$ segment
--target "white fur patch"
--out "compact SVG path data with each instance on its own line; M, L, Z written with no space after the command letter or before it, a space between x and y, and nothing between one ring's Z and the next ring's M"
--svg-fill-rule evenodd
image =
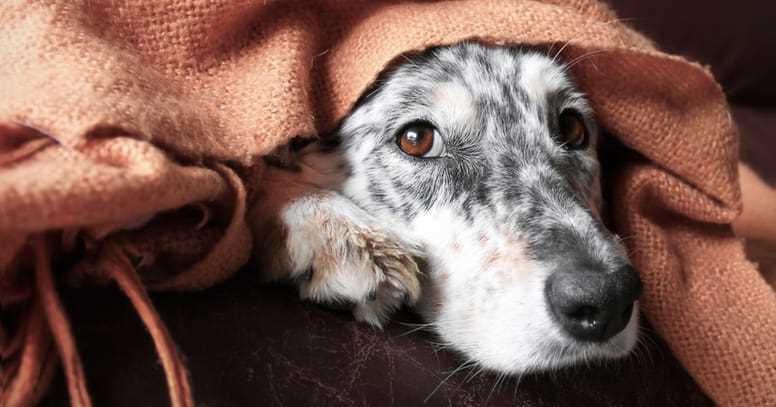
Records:
M519 83L521 87L528 95L533 102L539 104L545 104L547 95L561 88L569 85L568 80L559 65L553 63L550 59L545 56L537 54L528 54L520 60L520 74Z
M437 109L443 116L438 118L448 126L458 123L467 123L471 121L476 117L476 113L471 96L466 88L454 82L447 82L440 85L435 89L433 97L433 103Z

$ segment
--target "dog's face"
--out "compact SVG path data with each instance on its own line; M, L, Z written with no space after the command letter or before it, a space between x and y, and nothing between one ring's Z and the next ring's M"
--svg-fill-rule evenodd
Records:
M422 296L417 308L447 344L488 369L513 373L556 367L594 358L618 357L631 351L637 339L637 312L635 304L641 285L618 239L604 228L598 216L600 203L599 168L596 155L597 131L589 105L571 81L563 65L538 52L468 44L432 49L403 63L384 76L343 123L339 133L351 171L342 192L399 234L419 244L427 255Z

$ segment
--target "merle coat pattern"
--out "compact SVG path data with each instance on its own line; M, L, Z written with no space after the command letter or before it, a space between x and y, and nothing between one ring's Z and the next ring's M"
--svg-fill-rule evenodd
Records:
M618 238L604 228L598 215L601 203L596 147L598 132L590 105L571 80L565 64L541 51L514 47L493 47L468 42L405 56L382 74L327 141L313 143L292 153L294 157L268 169L264 203L253 216L267 234L257 255L259 266L271 278L289 277L299 285L301 296L319 302L350 303L357 318L379 326L402 304L414 306L444 342L483 368L509 373L520 373L627 354L637 341L637 298L640 283ZM417 127L434 139L430 151L421 158L404 152L398 140ZM563 114L573 114L587 138L572 147L564 137Z

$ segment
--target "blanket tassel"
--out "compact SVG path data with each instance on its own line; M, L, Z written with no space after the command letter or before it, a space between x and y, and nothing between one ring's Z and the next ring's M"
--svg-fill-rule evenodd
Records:
M194 405L187 373L184 363L169 333L153 305L141 281L124 253L112 243L106 243L106 257L103 263L105 270L131 302L151 336L165 372L172 407L193 407ZM45 324L42 317L46 319L61 359L66 377L71 405L78 407L90 407L92 404L87 387L83 366L76 347L71 327L63 308L62 302L57 294L50 261L50 255L48 243L44 237L38 237L33 240L36 257L36 289L42 309L41 324ZM26 389L20 380L29 375L33 371L52 371L52 364L44 361L36 364L37 369L28 368L28 363L23 362L16 380L18 389L8 393L18 395L24 400L30 400L35 389ZM27 341L37 347L29 351L25 350L25 354L33 351L37 354L42 353L38 348L45 346L37 341ZM29 323L35 323L35 318ZM31 359L27 357L23 361Z
M135 270L123 252L112 243L108 243L106 248L108 251L109 261L105 264L111 277L128 298L137 311L150 334L165 371L172 407L193 407L194 405L186 368L174 342L159 315L155 309L146 291Z
M78 407L88 407L92 406L81 361L77 351L70 324L65 313L60 299L57 294L52 274L48 244L44 237L39 236L34 239L36 279L36 289L51 332L53 333L54 340L62 362L67 381L71 405Z

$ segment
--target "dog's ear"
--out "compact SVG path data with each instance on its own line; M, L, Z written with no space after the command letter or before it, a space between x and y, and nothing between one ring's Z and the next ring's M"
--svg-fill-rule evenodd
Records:
M297 172L301 170L298 164L295 163L294 156L290 143L286 143L277 147L268 154L263 157L265 163L268 165L280 168L289 171Z
M297 163L297 158L298 154L301 150L315 142L317 138L311 137L295 136L289 142L277 147L267 155L263 157L265 162L270 165L290 171L297 172L301 170L301 168Z
M408 64L415 64L420 62L429 55L431 55L437 47L432 47L421 51L413 50L398 55L389 61L371 82L369 86L360 94L354 105L353 110L366 103L378 92L383 83L385 83L396 70L403 65Z
M602 176L610 174L626 162L637 162L645 159L640 153L624 144L616 137L604 128L599 128L599 136L597 148L597 153L601 167Z
M603 208L602 213L602 218L607 226L611 226L612 224L614 205L611 204L620 198L614 192L614 179L616 175L622 173L622 167L628 163L646 162L646 159L638 152L628 147L604 128L599 128L599 139L597 147L597 154L600 167L600 179Z

